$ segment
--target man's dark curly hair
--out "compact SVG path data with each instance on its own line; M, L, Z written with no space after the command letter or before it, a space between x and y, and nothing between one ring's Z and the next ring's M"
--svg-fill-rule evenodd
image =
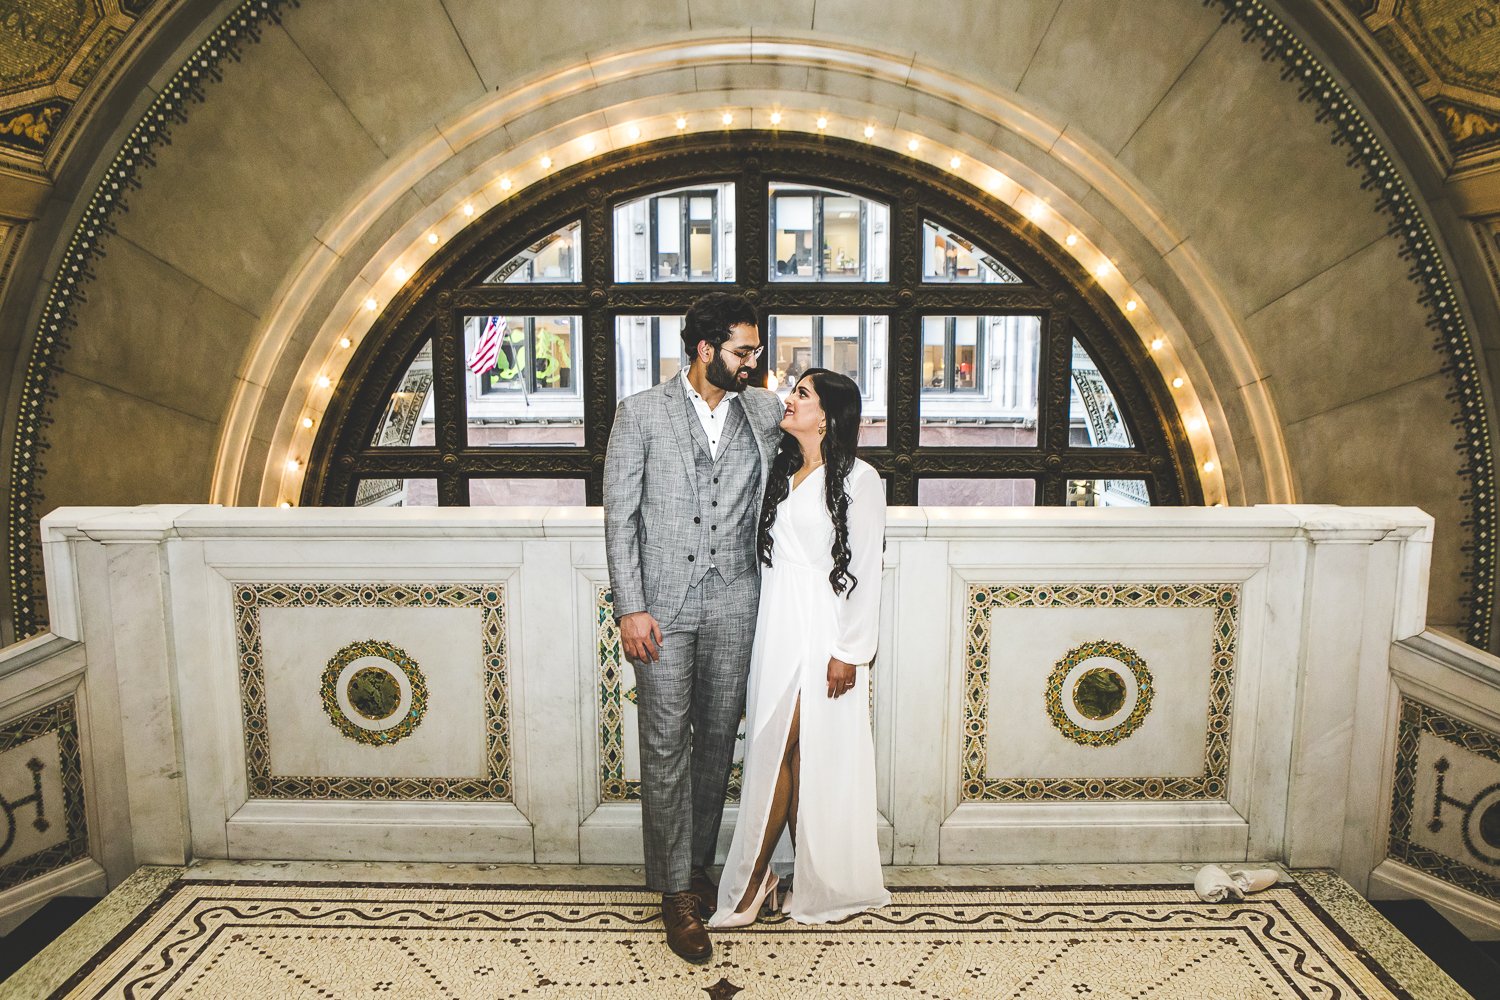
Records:
M684 350L689 359L696 357L698 343L705 340L711 347L719 348L729 339L731 326L740 325L760 326L756 307L742 296L730 293L716 292L704 296L692 305L686 314L681 334Z

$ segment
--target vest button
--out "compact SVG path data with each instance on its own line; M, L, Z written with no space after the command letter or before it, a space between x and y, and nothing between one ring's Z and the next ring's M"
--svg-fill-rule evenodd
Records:
M716 549L712 548L711 547L710 552L711 555L716 554Z
M713 481L714 485L719 483L719 478L714 476Z
M687 561L691 562L695 561L695 556L691 554L690 553L687 557Z
M693 523L696 524L702 523L700 517L696 516L693 519Z
M712 525L711 527L711 531L717 531L717 525Z
M716 507L718 506L718 501L714 500L715 501L711 501L711 506Z

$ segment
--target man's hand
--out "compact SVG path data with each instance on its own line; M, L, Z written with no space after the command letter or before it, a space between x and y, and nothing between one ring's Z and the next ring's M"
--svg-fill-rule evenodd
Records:
M656 662L659 658L659 652L663 639L658 623L649 612L636 612L620 617L619 628L624 654L633 662Z
M827 668L827 697L836 698L846 693L853 687L856 676L856 667L835 657L830 657Z

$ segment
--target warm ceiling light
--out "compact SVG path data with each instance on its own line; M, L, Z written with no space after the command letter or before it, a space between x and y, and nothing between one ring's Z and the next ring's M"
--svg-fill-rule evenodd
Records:
M1154 338L1150 343L1151 350L1156 351L1161 350L1164 345L1164 340L1161 338Z
M592 154L597 148L595 140L591 137L585 137L582 141L582 145L586 153Z
M374 311L378 308L378 304L375 298L369 296L363 303L366 310L370 311Z
M1221 501L1213 503L1213 507L1218 508L1223 507L1224 503Z
M1070 247L1076 246L1078 239L1077 235L1073 233L1069 233L1065 240L1066 245Z
M1180 377L1174 377L1171 383L1173 388L1182 388L1184 384L1183 378L1179 376Z
M1127 311L1132 312L1138 308L1138 304L1136 300L1132 299L1128 300L1125 307Z
M325 374L320 374L315 380L315 384L320 388L328 388L331 384L331 378Z
M733 121L733 114L727 111L722 114L721 119L722 124L726 126L731 125Z
M343 349L347 349L351 346L352 342L350 338L344 335L338 342L339 347Z
M552 159L548 155L543 155L540 159L540 164L543 170L551 169L552 164Z
M1102 279L1108 275L1110 270L1110 266L1108 262L1101 262L1095 269L1095 273L1097 277Z
M906 143L907 149L911 152L916 152L920 144L918 139L912 138Z
M301 425L306 429L310 429L314 424L314 420L310 417L304 416L301 421Z
M631 125L628 130L629 138L633 141L639 140L642 134L640 128L635 125Z
M473 216L475 210L472 203L465 203L463 207L463 213L467 216Z
M827 128L829 121L826 116L819 116L816 120L815 124L819 130L823 130Z
M675 120L675 125L678 130L682 130L686 129L688 123L686 118L682 116L678 116Z
M773 111L770 115L770 122L774 125L779 125L782 121L782 114L778 111Z
M958 155L955 155L949 160L950 168L957 169L961 166L962 160Z
M863 134L866 139L870 139L874 137L875 133L875 128L871 125L866 125L863 130Z
M280 508L284 509L288 509L292 507L291 501L284 501L279 504Z
M513 183L511 179L508 177L502 177L499 183L500 188L504 191L508 191L512 189Z
M1038 199L1034 199L1032 204L1028 212L1028 216L1034 221L1040 221L1045 214L1046 208L1045 204Z
M1191 432L1197 432L1202 426L1202 421L1198 418L1195 417L1188 420L1187 425L1187 429Z
M297 472L300 468L300 462L295 458L287 460L286 467L289 472Z
M431 245L435 245L440 241L436 233L429 233L427 237L427 242Z
M1205 473L1212 473L1216 467L1214 461L1210 460L1204 462L1202 468Z
M409 277L408 273L404 267L396 266L393 271L394 276L398 282L403 282Z

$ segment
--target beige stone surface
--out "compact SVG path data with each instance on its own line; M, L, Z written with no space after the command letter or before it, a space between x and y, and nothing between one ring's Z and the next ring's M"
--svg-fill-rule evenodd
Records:
M788 28L807 30L812 27L814 12L819 5L817 0L689 0L688 5L690 27L694 30L765 28L784 30Z
M382 150L391 154L428 126L485 95L486 88L439 0L407 0L380 6L381 31L365 33L360 46L349 45L350 26L371 15L369 0L321 0L291 9L284 19L285 31Z
M1328 127L1313 121L1314 107L1298 101L1296 86L1280 79L1277 64L1260 60L1257 49L1241 40L1238 30L1217 32L1119 153L1121 161L1153 191L1213 268L1231 304L1244 314L1252 312L1384 234L1388 220L1376 212L1374 195L1359 188L1360 175L1346 164L1347 151L1331 145Z

